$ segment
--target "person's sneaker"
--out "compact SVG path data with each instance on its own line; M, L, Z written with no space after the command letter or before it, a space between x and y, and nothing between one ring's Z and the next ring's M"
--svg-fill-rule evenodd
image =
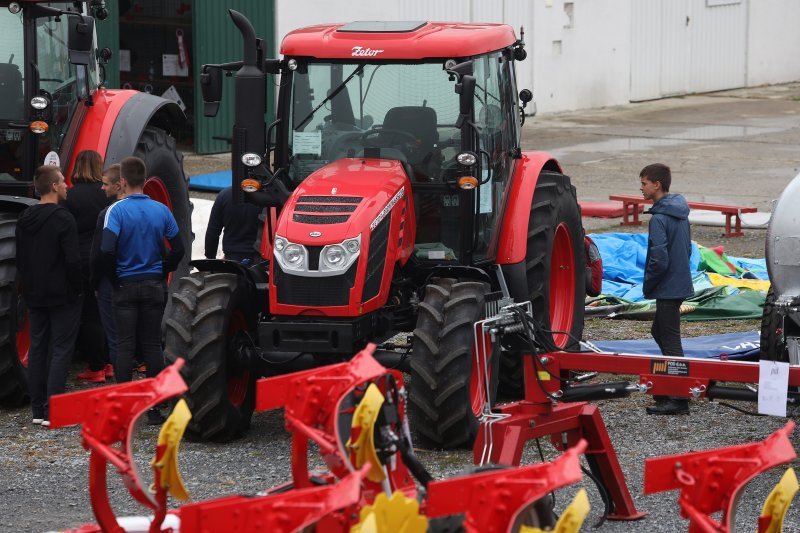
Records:
M150 408L147 413L147 425L160 425L164 423L166 419L157 408Z
M45 427L50 427L50 421L48 420L43 420L41 423L42 426Z
M143 363L138 365L133 369L137 372L141 374L145 374L146 372L146 365Z
M88 370L84 372L77 375L78 380L90 383L104 383L106 379L106 374L104 368L103 370L95 371Z
M41 425L44 421L44 419L42 418L33 418L32 421L33 424L37 425Z
M669 400L658 402L654 405L646 407L646 411L648 415L670 415L689 414L689 405L688 400L670 399Z
M112 365L110 364L106 364L104 370L105 378L108 379L113 379L114 375L114 370Z

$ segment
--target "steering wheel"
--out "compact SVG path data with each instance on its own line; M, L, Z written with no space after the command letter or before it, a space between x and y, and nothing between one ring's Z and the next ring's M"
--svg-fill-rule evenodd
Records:
M382 128L377 129L372 129L362 134L361 141L365 147L378 148L385 148L398 147L406 142L417 143L418 139L411 133L401 130ZM382 137L389 140L379 141Z

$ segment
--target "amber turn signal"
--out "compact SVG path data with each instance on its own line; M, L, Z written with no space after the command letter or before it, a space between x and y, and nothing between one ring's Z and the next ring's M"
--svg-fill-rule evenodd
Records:
M245 192L251 193L260 190L262 184L258 180L252 179L243 179L239 187Z
M29 124L30 131L36 134L42 134L47 132L49 128L48 124L43 121L34 121Z
M465 176L458 179L458 186L463 190L470 190L475 189L478 185L478 181L475 177L471 176Z

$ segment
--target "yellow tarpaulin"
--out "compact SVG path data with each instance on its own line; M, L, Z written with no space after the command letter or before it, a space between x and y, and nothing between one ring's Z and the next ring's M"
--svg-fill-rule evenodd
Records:
M708 272L707 274L712 285L716 286L729 285L734 287L760 291L768 291L770 284L769 280L749 279L744 279L725 276L719 274Z

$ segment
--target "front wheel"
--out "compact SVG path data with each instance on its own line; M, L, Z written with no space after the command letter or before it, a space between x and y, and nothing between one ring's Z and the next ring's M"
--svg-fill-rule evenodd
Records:
M166 358L171 363L181 357L186 361L181 373L189 388L184 396L192 413L192 419L187 429L191 436L199 440L230 441L249 427L255 403L255 382L257 374L238 348L245 342L253 342L254 320L255 315L249 304L245 281L235 274L199 272L180 279L175 290L171 295L172 304L166 320Z
M474 323L485 317L485 295L490 289L486 283L445 278L436 280L426 287L425 297L419 308L417 326L414 333L409 400L411 419L421 446L433 448L453 448L472 445L478 428L478 423L486 398L485 381L489 381L490 397L494 401L496 372L492 369L491 360L478 362L475 347Z
M537 181L529 217L525 265L526 281L534 319L541 331L539 336L548 349L576 349L583 333L585 290L585 262L584 237L580 211L575 188L568 177L558 173L543 171ZM502 350L500 357L501 365L500 384L502 396L515 399L522 397L524 387L522 353L529 350L526 345L521 351L518 347Z

